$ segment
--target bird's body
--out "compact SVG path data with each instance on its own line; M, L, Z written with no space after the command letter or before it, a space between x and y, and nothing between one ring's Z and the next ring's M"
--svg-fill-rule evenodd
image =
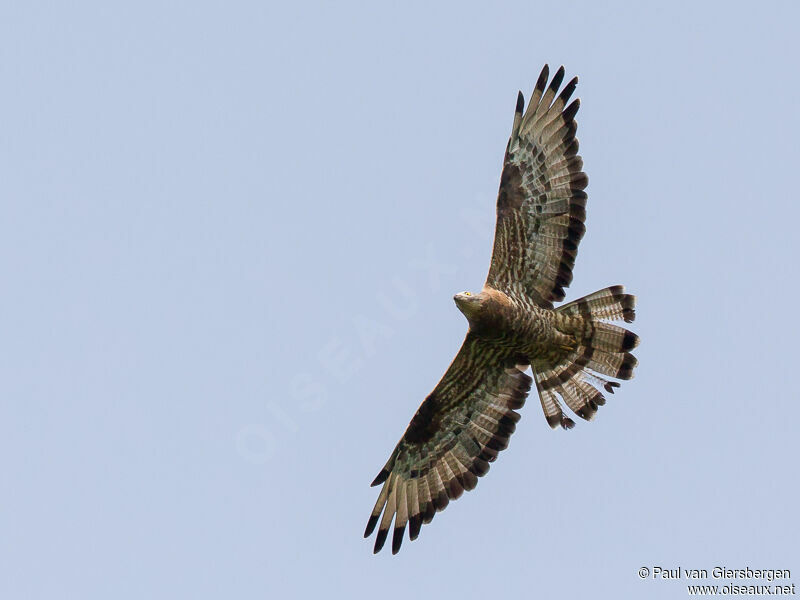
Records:
M480 294L464 297L461 293L455 297L456 303L468 319L470 332L497 352L518 356L520 364L542 363L551 365L557 363L566 351L573 350L578 343L583 332L583 319L559 314L552 310L517 300L500 291L486 286ZM462 308L472 303L479 305L476 309Z
M578 151L575 116L580 101L567 104L578 80L574 78L558 93L565 72L561 67L548 85L549 71L545 64L526 111L521 92L518 97L511 134L506 151L497 202L497 220L493 253L487 280L479 294L459 293L453 298L470 325L461 349L443 377L419 408L373 485L383 485L365 530L365 538L378 528L374 552L382 549L393 523L392 553L398 552L407 525L412 540L417 538L422 524L430 522L436 513L466 490L471 490L505 447L520 418L519 412L534 382L549 426L571 429L575 422L564 414L562 403L588 421L606 401L599 387L611 394L619 384L605 378L630 379L637 361L629 351L639 343L636 334L606 321L634 319L635 296L626 294L622 286L611 286L555 308L571 281L578 244L584 232L587 178ZM530 367L533 379L524 372Z

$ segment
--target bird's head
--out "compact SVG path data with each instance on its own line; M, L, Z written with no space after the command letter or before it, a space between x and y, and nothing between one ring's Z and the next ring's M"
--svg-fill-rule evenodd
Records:
M466 291L456 294L454 297L454 301L461 312L466 316L468 320L471 320L477 316L483 304L484 297L484 293L474 294L470 292Z

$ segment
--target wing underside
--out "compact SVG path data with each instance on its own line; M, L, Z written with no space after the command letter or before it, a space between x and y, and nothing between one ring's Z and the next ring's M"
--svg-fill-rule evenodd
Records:
M372 485L383 485L363 536L368 537L378 527L374 550L378 552L383 546L393 525L392 553L399 551L407 524L410 540L417 539L422 523L427 523L452 500L476 486L478 478L486 473L500 451L506 448L520 416L516 410L523 405L533 380L515 365L512 356L498 356L468 334L460 351L437 386L420 407L387 463L376 478Z
M523 113L524 101L520 92L512 130L506 153L497 202L497 219L493 252L487 285L517 296L524 295L543 307L552 308L554 302L563 300L565 287L570 284L578 245L584 233L587 175L582 171L583 163L578 153L577 124L574 118L579 106L579 99L567 105L578 81L574 77L558 94L564 75L564 68L560 68L548 84L549 70L546 65L539 78L527 108Z

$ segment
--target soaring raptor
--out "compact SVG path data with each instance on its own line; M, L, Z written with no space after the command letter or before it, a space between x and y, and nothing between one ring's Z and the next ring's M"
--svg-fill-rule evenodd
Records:
M398 553L407 524L411 541L417 538L422 524L427 523L450 502L474 487L509 441L534 380L548 425L571 429L575 422L563 413L562 402L583 419L590 420L605 400L598 387L610 393L620 384L606 378L631 379L637 360L629 351L638 345L637 335L606 320L634 321L635 297L625 293L622 286L611 286L555 308L553 303L564 300L564 288L570 285L578 244L584 233L587 177L578 150L576 115L580 100L567 104L578 82L575 77L559 92L565 69L560 67L548 85L549 69L544 65L526 111L521 91L518 96L511 135L506 150L497 202L495 239L488 277L480 293L456 293L454 301L469 322L469 330L459 352L434 390L422 403L390 457L371 485L383 485L363 536L369 537L378 525L374 551L380 551L393 524L392 553ZM530 366L534 378L524 372Z

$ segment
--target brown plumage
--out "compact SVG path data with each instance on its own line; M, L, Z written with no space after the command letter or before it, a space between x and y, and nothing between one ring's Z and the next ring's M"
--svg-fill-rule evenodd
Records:
M578 81L575 77L558 93L565 73L562 66L548 83L549 71L545 64L525 113L522 93L518 97L511 137L507 146L498 197L494 248L488 277L480 294L460 293L453 299L470 324L462 347L439 383L418 409L406 431L372 485L384 484L364 532L366 538L378 529L374 551L381 550L392 528L392 553L398 552L407 526L410 540L417 539L421 526L465 491L472 490L507 444L520 418L520 412L534 381L548 425L570 429L575 422L563 413L562 401L579 417L589 420L606 401L599 387L612 394L619 383L605 378L630 379L637 361L630 352L640 341L634 333L604 320L634 321L635 296L626 294L622 286L609 287L554 309L553 303L564 299L564 290L571 282L577 248L584 231L587 180L578 150L576 115L580 101L568 103ZM534 378L523 372L530 366Z

